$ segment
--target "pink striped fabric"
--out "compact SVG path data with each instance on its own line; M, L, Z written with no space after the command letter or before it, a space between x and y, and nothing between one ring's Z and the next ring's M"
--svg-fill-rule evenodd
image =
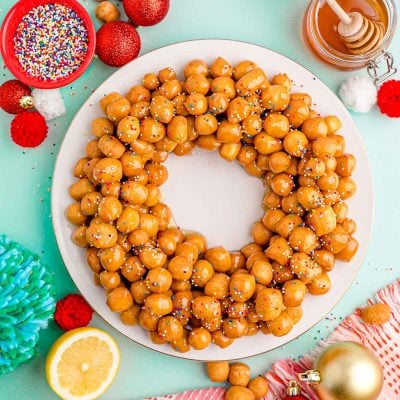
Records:
M365 325L360 318L360 310L358 309L343 321L326 340L322 341L319 345L298 361L294 361L287 359L274 363L270 371L265 375L269 382L270 390L264 400L278 400L284 398L288 381L296 378L298 373L311 369L315 358L330 344L340 341L354 341L362 344L374 352L380 360L384 371L385 380L384 387L378 400L391 400L400 399L400 279L394 283L380 290L376 295L374 300L369 300L367 304L386 303L392 310L390 320L382 326ZM223 400L225 391L223 388L210 388L190 391L179 394L150 398L144 400ZM319 400L312 388L301 383L302 393L308 400Z

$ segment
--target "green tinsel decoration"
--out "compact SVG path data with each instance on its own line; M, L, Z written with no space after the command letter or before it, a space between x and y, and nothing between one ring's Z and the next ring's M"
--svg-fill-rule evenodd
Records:
M53 276L47 271L47 267L41 263L39 257L19 244L10 240L6 235L0 235L0 375L13 371L17 366L33 357L36 353L36 347L39 337L39 330L47 327L49 319L52 318L55 306Z

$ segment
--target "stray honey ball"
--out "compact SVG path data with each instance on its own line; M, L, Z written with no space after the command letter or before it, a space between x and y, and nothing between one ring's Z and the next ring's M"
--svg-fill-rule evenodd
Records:
M267 395L269 390L269 387L268 382L266 378L262 376L258 376L250 381L248 385L248 389L250 389L254 394L256 399L260 399Z
M227 380L229 375L230 368L229 367L229 363L225 361L220 361L218 362L211 362L207 363L207 373L211 381L216 382L223 382Z
M225 395L225 400L255 400L255 396L253 392L249 389L245 387L241 386L231 386L227 391Z
M368 306L361 310L361 317L364 322L368 324L381 325L385 323L389 320L391 313L390 307L386 304L375 304Z
M229 381L231 385L236 386L241 386L246 387L248 384L250 380L250 367L247 365L243 363L234 363L230 365L229 377Z
M109 22L118 20L120 16L120 13L117 7L112 3L108 1L102 1L96 8L96 18L103 22Z

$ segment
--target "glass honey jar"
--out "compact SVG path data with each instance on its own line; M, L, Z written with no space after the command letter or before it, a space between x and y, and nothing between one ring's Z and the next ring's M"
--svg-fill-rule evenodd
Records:
M326 0L312 0L309 5L304 16L303 27L303 36L307 47L321 60L338 69L345 70L354 70L367 67L369 73L377 85L396 72L391 54L386 51L388 48L393 38L397 22L397 12L395 2L397 0L337 0L340 6L347 12L358 12L373 21L382 25L384 29L384 33L379 46L365 53L359 54L351 54L342 41L338 32L337 27L339 23L339 19L327 3ZM384 63L384 72L381 74L381 64Z

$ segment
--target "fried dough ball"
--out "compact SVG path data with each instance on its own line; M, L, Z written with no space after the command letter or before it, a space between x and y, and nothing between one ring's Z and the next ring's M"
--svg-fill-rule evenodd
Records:
M225 399L228 400L255 400L256 398L254 393L249 389L245 387L241 386L231 386L227 391L225 395Z
M216 382L223 382L227 380L229 375L230 370L229 363L225 361L220 361L216 362L211 362L207 363L207 374L211 381Z
M205 328L203 327L197 327L199 328L195 328L189 332L188 337L189 344L196 350L201 350L207 347L208 347L211 342L211 335L209 331Z
M278 317L281 313L283 305L283 299L282 294L279 290L270 288L266 288L257 293L255 308L256 306L256 311L262 321L267 321L272 320Z
M234 363L230 365L229 375L228 380L229 378L229 383L234 386L239 386L246 387L248 384L250 380L250 370L249 366L243 363Z

